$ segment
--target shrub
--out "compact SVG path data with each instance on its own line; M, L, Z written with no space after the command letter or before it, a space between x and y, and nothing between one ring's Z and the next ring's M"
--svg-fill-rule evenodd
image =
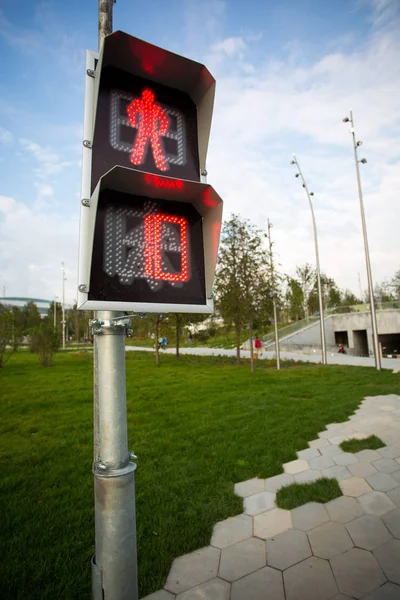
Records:
M53 366L53 357L60 347L60 337L53 329L45 325L40 325L40 326L32 330L29 337L29 347L31 351L37 354L41 365L45 367Z

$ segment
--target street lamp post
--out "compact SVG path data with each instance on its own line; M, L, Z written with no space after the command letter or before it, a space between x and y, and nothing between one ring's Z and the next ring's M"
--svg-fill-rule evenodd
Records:
M350 118L346 116L343 120L344 123L351 122L350 133L352 133L354 154L357 178L360 206L364 243L366 262L367 276L369 293L371 312L371 316L372 334L374 350L375 364L377 370L381 371L381 358L379 349L375 302L373 292L373 286L369 250L366 225L365 215L359 167L359 163L367 164L367 160L363 158L359 161L357 152L358 148L362 145L362 141L356 141L354 122L352 110L350 110Z
M65 283L66 279L65 274L64 262L61 263L62 267L62 346L64 350L65 348Z
M275 288L275 276L273 262L272 247L272 243L270 231L273 225L268 218L268 231L269 247L270 263L271 281L273 290L272 293L273 308L274 320L275 348L276 352L276 356L277 370L280 370L280 360L279 339L278 334L277 311L277 305L276 300L277 294Z
M316 264L318 291L319 302L320 320L321 352L322 354L322 363L327 365L327 358L325 338L324 317L324 311L322 290L320 272L319 254L317 232L315 217L311 197L314 195L313 192L309 192L306 182L304 178L297 159L293 153L293 159L290 164L296 165L298 169L298 173L296 173L296 177L300 176L307 194L308 199L311 211L315 244Z

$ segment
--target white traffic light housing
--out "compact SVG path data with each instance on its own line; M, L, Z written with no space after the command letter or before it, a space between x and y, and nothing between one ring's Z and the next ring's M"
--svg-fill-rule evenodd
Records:
M205 66L118 31L106 37L99 57L88 51L85 103L85 137L84 141L78 299L78 307L82 309L152 312L213 312L212 291L222 215L222 200L200 174L204 173L215 91L215 81Z

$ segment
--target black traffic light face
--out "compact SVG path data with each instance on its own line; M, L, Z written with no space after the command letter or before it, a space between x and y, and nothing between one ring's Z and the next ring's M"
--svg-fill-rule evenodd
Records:
M197 109L194 103L186 93L125 72L112 66L102 69L93 141L92 164L92 193L98 182L99 178L116 165L124 166L151 173L195 181L200 181L199 166L197 120Z
M103 190L99 197L95 228L89 292L88 300L146 303L164 303L204 305L206 302L202 218L193 205L189 203L151 199L109 190Z

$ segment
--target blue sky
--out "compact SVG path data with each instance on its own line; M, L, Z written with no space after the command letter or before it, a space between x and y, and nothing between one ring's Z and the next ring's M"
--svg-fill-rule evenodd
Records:
M364 289L366 282L361 226L350 134L341 121L351 107L354 111L357 135L364 143L362 150L369 162L361 167L374 282L389 279L400 266L400 250L398 245L400 168L400 42L398 38L400 7L398 0L336 0L328 3L315 0L247 0L150 0L143 2L120 0L114 6L114 27L206 64L217 80L217 92L208 160L209 181L225 200L225 217L235 210L264 227L268 216L273 223L275 247L283 271L293 274L296 265L315 261L310 214L306 196L289 165L292 153L296 153L310 188L314 191L322 270L358 294L358 272ZM61 294L61 260L66 261L68 302L76 297L85 48L97 49L97 0L31 2L27 0L0 0L0 182L0 293L5 285L7 296L32 296L50 298Z

